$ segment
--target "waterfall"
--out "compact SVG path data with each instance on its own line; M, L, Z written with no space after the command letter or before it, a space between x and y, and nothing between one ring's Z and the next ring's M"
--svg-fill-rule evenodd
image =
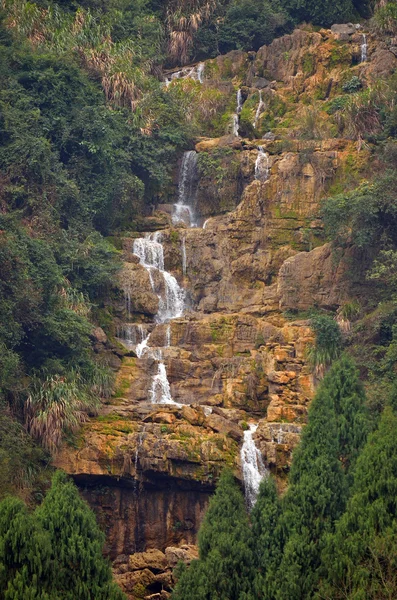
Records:
M198 157L197 153L193 150L184 153L179 174L178 193L178 201L174 206L174 210L172 218L173 223L183 222L189 227L196 227L193 209L196 195L198 176L198 171L197 167Z
M197 78L200 83L203 83L203 77L204 73L205 65L204 63L199 63L199 64L197 67Z
M201 228L206 229L207 226L209 221L210 221L210 218L208 218L208 220L207 218L203 224L203 227Z
M176 404L172 398L171 394L170 385L167 376L165 364L163 362L159 362L158 366L158 370L157 374L153 377L152 384L150 391L150 399L151 403L156 404Z
M243 105L242 93L241 89L238 89L237 94L237 104L236 113L239 115L241 112Z
M117 328L117 337L128 349L138 348L144 341L148 337L142 325L133 323L124 323L122 326Z
M363 40L361 46L361 62L366 62L367 60L367 55L368 47L366 34L363 33Z
M260 115L263 110L265 105L264 104L262 96L262 90L260 90L259 93L259 101L253 124L253 127L256 129L258 125Z
M263 182L268 180L269 175L269 156L264 150L263 146L258 146L258 154L255 165L255 179Z
M147 336L143 338L141 342L136 346L135 351L136 354L138 358L141 358L145 352L148 347L149 337L150 339L150 334L147 335Z
M168 324L166 330L166 337L165 335L166 340L164 341L166 341L165 345L166 347L170 347L171 345L171 328L170 324Z
M233 135L237 137L239 134L239 116L241 112L243 105L243 101L241 89L238 89L237 94L236 112L233 116L232 121L232 127Z
M256 447L253 439L253 435L256 431L258 426L254 424L250 424L248 430L244 432L244 440L240 455L241 459L245 491L246 501L249 509L252 509L255 504L261 480L267 475L267 470L264 465L260 451Z
M190 78L202 84L204 79L205 64L201 62L201 63L192 67L186 67L178 71L174 72L168 77L165 78L164 83L167 88L173 80L184 79Z
M134 240L133 249L134 254L139 258L141 264L148 272L153 291L158 294L159 302L159 308L156 317L157 322L162 323L170 319L182 316L184 308L185 292L179 285L175 277L170 273L164 270L164 250L161 241L161 232L157 232L153 234L146 234L146 238L139 238ZM164 292L159 294L153 276L153 270L157 270L162 276L164 284Z
M147 237L134 240L133 248L133 252L139 259L141 264L146 268L155 268L161 271L164 271L164 260L163 245L157 240L161 239L157 231L155 235L147 234Z
M139 259L140 263L148 272L152 288L159 298L159 307L156 317L157 323L164 323L172 319L182 316L184 309L185 292L179 285L175 277L164 269L164 249L161 242L162 236L160 231L153 234L148 234L143 238L134 239L133 252ZM161 348L149 348L150 334L145 337L142 328L142 339L135 349L137 357L141 359L144 355L158 361L157 372L153 377L149 393L150 403L176 404L172 398L170 386L167 375L166 367L163 361L163 353ZM165 334L165 347L171 347L171 328L168 323ZM158 290L158 285L153 275L156 271L161 275L165 288Z

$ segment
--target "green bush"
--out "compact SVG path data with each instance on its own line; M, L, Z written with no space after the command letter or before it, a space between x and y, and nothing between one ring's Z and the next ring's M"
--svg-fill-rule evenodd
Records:
M311 319L311 325L315 334L315 344L309 349L308 356L309 360L314 367L319 368L324 368L330 365L334 360L338 358L342 348L342 335L338 324L333 318L326 315L319 315Z
M354 76L342 86L343 91L348 93L352 93L356 92L362 88L362 83L358 76Z

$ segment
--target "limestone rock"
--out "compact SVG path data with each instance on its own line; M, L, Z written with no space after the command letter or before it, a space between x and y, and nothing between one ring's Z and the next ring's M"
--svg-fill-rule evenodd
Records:
M145 552L132 554L129 558L129 569L133 571L149 569L155 572L159 572L164 571L167 566L167 562L166 555L159 550L155 549L150 549Z
M132 312L137 312L153 316L158 312L159 301L157 295L153 292L148 273L140 264L130 263L125 263L119 275L120 286L123 290L128 301L128 309Z
M356 26L351 23L346 24L335 24L331 26L331 30L337 39L341 41L348 41L350 36L354 35L357 31Z
M107 340L107 336L101 327L95 327L91 332L91 336L95 342L102 344L106 344Z
M338 308L346 299L346 288L343 277L346 267L344 263L338 263L333 255L330 244L326 244L309 252L302 252L286 260L280 268L278 280L278 291L280 298L280 307L284 310L290 309L297 310L306 310L314 305L324 308Z
M173 568L181 561L188 565L190 564L193 559L198 559L198 547L194 545L183 545L179 547L169 547L165 549L165 554L167 561L168 567Z

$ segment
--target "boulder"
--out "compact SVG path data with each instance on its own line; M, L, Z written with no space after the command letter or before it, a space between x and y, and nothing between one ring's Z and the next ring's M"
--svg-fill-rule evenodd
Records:
M137 553L134 554L129 557L129 567L130 571L136 571L140 570L149 569L155 572L161 572L165 570L167 566L167 562L166 555L158 549L150 549L145 552Z
M165 555L167 560L167 564L169 568L173 568L181 561L188 565L190 564L193 559L198 559L198 547L194 545L183 545L179 547L169 547L165 549Z
M331 26L331 31L339 41L349 41L350 36L354 35L357 30L355 25L351 23L346 24L335 24Z

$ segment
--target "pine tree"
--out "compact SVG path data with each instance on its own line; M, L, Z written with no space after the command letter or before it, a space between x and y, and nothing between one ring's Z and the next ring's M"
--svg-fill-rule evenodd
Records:
M0 597L4 600L49 600L54 597L48 593L48 579L50 571L50 562L51 550L49 536L39 528L33 517L29 514L23 502L15 498L7 498L0 503Z
M51 588L64 600L121 600L125 597L113 581L109 562L103 558L102 552L104 537L97 524L95 516L86 503L80 497L76 487L70 479L62 472L57 472L53 478L51 488L48 492L42 504L35 513L38 522L49 535L52 551L52 575Z
M275 594L275 587L276 581L273 575L279 564L282 556L282 539L280 527L281 503L278 497L275 480L270 476L263 479L261 483L257 501L251 513L252 535L252 544L254 556L254 563L256 571L253 587L255 591L255 597L262 598L273 598Z
M319 597L330 599L349 598L357 600L385 600L397 597L397 415L392 411L391 407L387 407L382 415L378 429L368 437L368 441L357 461L355 472L353 491L345 513L338 523L334 534L328 537L324 555L324 562L327 569L327 575L321 585Z
M339 457L339 452L336 417L331 396L326 381L319 389L309 411L308 423L303 432L301 442L294 455L289 481L289 488L283 500L282 526L286 542L280 566L276 573L269 572L268 577L276 580L276 599L281 600L297 600L311 598L319 577L321 549L324 543L324 535L333 529L333 524L343 511L346 494L346 483Z
M253 566L253 555L250 541L251 533L243 496L230 471L225 470L222 474L216 491L210 503L199 532L198 540L199 546L199 561L193 561L189 569L182 569L180 577L172 596L172 600L231 600L252 600L251 589L255 574Z
M359 374L354 362L350 356L344 354L332 367L324 379L323 386L326 386L331 397L336 418L339 449L340 457L346 474L353 468L358 455L365 444L369 429L369 422L364 389L359 378Z

